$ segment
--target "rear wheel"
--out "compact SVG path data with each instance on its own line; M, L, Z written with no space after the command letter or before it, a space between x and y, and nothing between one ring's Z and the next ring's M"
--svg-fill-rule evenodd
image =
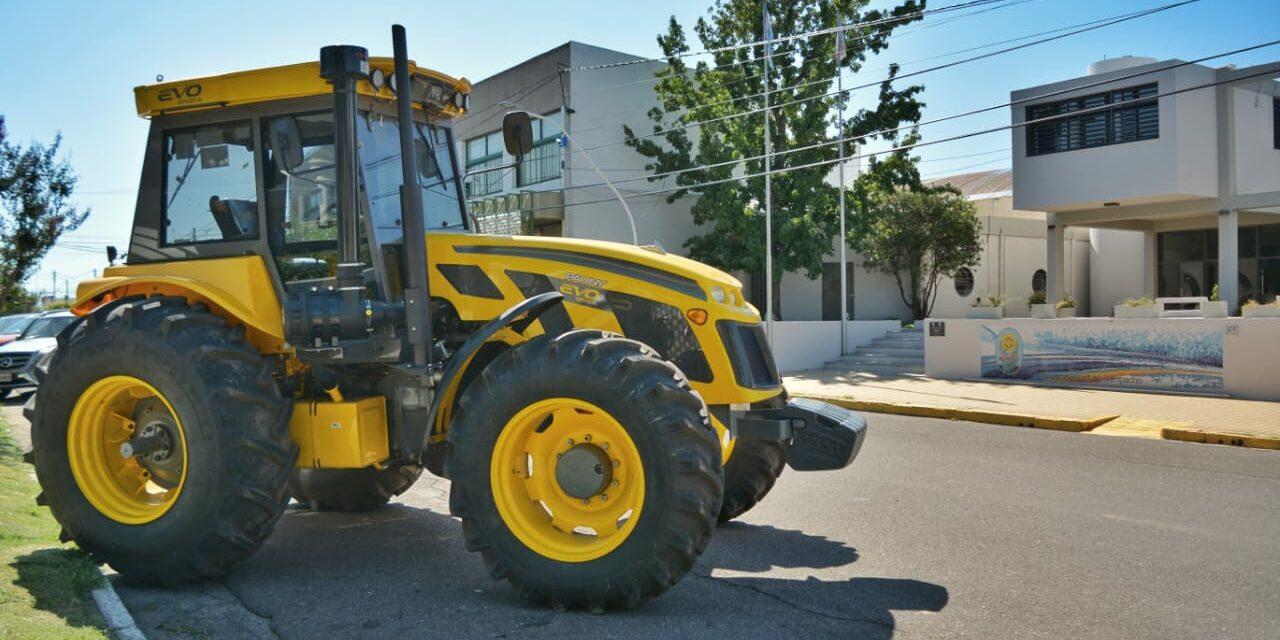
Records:
M33 458L45 502L64 529L65 536L130 579L170 584L223 574L231 564L250 555L267 538L287 502L286 483L297 453L286 428L291 404L280 396L269 362L250 347L240 333L199 305L190 306L181 298L124 299L99 308L66 333L37 392L32 416Z
M525 601L561 608L580 606L594 610L635 605L668 589L690 569L710 538L723 492L719 445L702 402L678 369L638 342L593 331L574 331L554 337L540 336L496 358L464 394L448 436L453 449L447 464L452 483L451 510L462 519L468 550L480 551L493 578L510 580Z
M422 473L422 467L413 464L381 469L371 467L356 469L296 469L290 478L289 489L291 496L300 503L304 503L314 510L357 512L374 509L387 503L391 498L407 491Z

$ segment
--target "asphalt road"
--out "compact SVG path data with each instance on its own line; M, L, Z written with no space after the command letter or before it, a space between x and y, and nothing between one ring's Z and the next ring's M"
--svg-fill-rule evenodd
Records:
M447 482L426 478L390 507L364 516L289 510L264 548L223 581L172 592L119 586L121 596L150 638L361 637L821 638L1275 638L1280 624L1280 453L1217 446L1075 434L873 414L868 442L852 468L836 473L786 473L768 499L737 523L721 528L694 572L665 595L638 610L600 615L522 607L506 584L489 580L478 558L464 551L459 523L446 514ZM4 411L14 424L23 424L15 406Z

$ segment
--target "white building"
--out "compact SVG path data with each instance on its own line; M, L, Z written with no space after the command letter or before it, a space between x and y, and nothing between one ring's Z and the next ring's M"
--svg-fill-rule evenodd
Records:
M1014 124L1080 111L1085 113L1012 129L1014 209L1046 212L1048 299L1059 299L1068 281L1063 240L1069 229L1090 228L1090 283L1093 315L1109 315L1110 307L1127 297L1208 296L1216 283L1233 310L1246 298L1270 300L1280 291L1280 97L1280 62L1246 68L1215 68L1147 58L1125 57L1092 64L1086 76L1012 92ZM1228 84L1158 97L1220 81Z

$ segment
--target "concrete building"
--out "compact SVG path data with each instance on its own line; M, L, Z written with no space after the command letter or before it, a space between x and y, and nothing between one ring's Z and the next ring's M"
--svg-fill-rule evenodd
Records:
M1280 289L1280 97L1280 62L1240 69L1192 65L1128 56L1092 64L1086 76L1011 92L1014 124L1080 111L1084 113L1012 129L1014 209L1046 212L1047 297L1058 300L1068 285L1064 241L1070 228L1090 228L1090 275L1093 315L1106 315L1112 305L1129 296L1208 296L1216 283L1233 312L1244 299L1272 300ZM1160 96L1221 81L1228 84Z

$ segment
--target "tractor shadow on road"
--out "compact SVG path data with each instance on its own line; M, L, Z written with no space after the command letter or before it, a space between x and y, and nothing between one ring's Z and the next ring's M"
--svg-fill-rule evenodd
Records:
M432 508L395 504L367 514L314 513L292 508L280 521L274 535L257 555L235 568L225 584L252 612L270 619L272 628L289 638L293 629L314 636L376 637L394 633L419 633L427 624L431 636L578 635L597 632L639 638L671 635L674 620L678 636L694 633L702 638L757 637L765 629L770 637L826 637L891 638L897 625L893 611L941 611L949 600L947 588L919 580L855 576L851 570L860 553L842 541L766 525L735 523L718 529L708 549L690 574L663 596L636 609L595 616L582 612L558 613L521 604L508 584L490 581L478 557L464 550L459 522L445 514L438 496L425 500ZM438 494L444 486L414 488Z

